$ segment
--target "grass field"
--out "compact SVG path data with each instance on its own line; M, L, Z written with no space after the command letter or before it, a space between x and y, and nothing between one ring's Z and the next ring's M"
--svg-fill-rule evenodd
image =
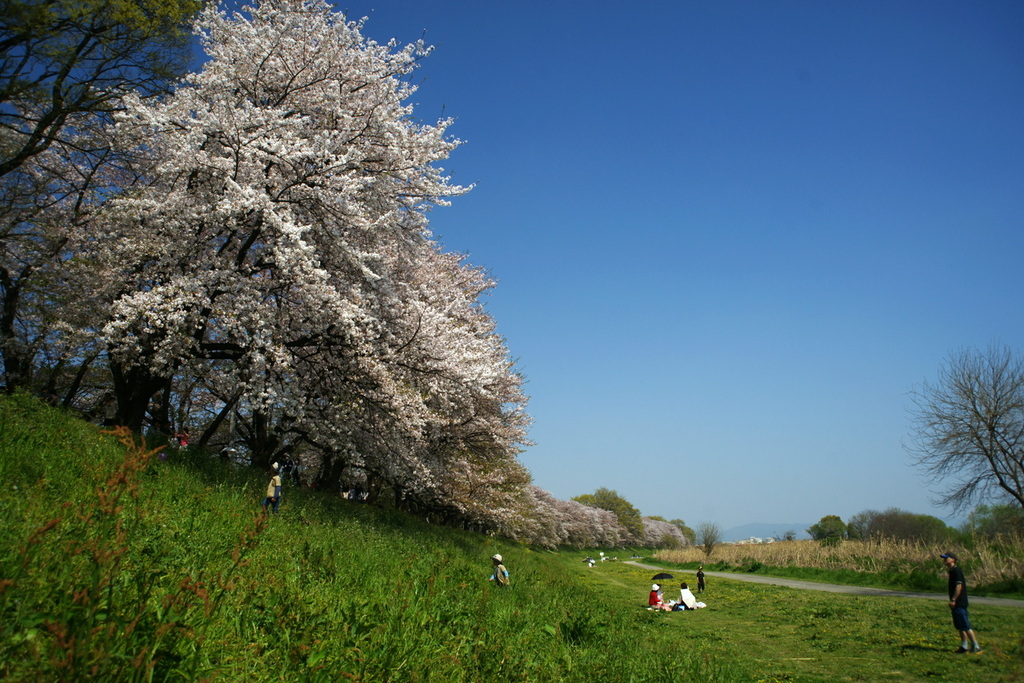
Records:
M695 652L749 672L751 681L1024 681L1024 661L1020 653L1024 634L1024 608L975 606L970 613L986 653L976 657L952 654L959 643L944 602L932 600L843 595L711 578L706 592L697 597L709 606L692 612L648 612L656 649ZM652 572L622 563L606 562L589 569L581 565L570 567L583 583L600 593L609 604L619 604L624 608L645 602ZM667 597L671 597L682 580L695 586L693 571L674 572L675 581L661 581Z
M430 526L408 516L301 489L286 488L280 516L265 518L258 504L266 484L264 474L234 467L197 453L174 453L164 462L126 436L121 441L24 397L0 397L0 514L5 522L5 544L0 556L0 678L7 680L195 681L199 680L300 681L699 681L703 682L881 680L1014 681L1024 678L1022 609L978 607L971 611L986 654L968 659L951 654L956 642L942 602L851 597L715 580L705 598L709 608L684 614L646 611L650 572L612 561L585 568L582 553L537 551L488 536ZM503 552L514 586L502 591L488 582L490 554Z

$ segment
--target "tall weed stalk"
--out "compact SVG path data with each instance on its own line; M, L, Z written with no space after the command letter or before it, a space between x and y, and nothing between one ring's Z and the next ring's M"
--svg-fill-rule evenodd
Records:
M176 670L187 680L201 668L198 655L205 628L234 586L233 576L255 545L267 521L259 515L233 549L231 566L207 580L186 575L174 580L164 562L167 553L156 543L135 548L131 539L145 537L151 505L141 498L140 475L147 471L160 449L147 449L144 442L136 441L126 428L110 431L124 447L124 460L94 487L94 496L80 504L64 503L60 515L48 519L28 535L6 577L0 580L0 640L4 662L0 672L15 679L34 671L34 677L65 681L84 680L147 681L164 677Z

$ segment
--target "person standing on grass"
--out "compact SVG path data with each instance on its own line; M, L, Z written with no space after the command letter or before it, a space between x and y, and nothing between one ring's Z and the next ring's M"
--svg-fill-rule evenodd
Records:
M965 578L962 569L957 566L958 557L953 553L945 553L940 555L948 571L948 586L949 602L954 626L961 636L961 645L955 652L959 654L967 653L978 654L982 651L969 621L968 614L968 598Z
M705 575L703 571L703 566L699 566L696 574L697 582L697 593L703 593L705 588Z
M274 514L277 514L279 508L281 497L281 478L277 472L277 468L272 466L272 477L268 485L266 495L262 503L265 513L270 505Z
M493 571L492 576L488 579L491 581L495 581L496 585L503 587L510 586L509 573L502 563L503 559L500 554L496 554L491 557L493 565Z

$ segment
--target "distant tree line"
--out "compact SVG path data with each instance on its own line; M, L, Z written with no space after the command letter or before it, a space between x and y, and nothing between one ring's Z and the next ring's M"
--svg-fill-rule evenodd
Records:
M548 492L531 485L526 490L528 503L524 508L524 513L502 531L514 539L550 548L565 547L585 548L590 547L623 547L678 548L692 544L692 539L684 532L688 528L680 519L669 522L659 517L645 517L616 492L605 488L598 489L594 494L585 494L567 501L556 499Z
M866 510L854 515L846 523L837 515L827 515L806 530L813 539L827 544L840 542L844 540L909 541L939 544L947 542L963 542L972 538L1024 537L1024 511L1012 504L983 505L973 510L964 524L958 528L951 527L942 520L930 515L912 513L896 508L890 508L884 511Z

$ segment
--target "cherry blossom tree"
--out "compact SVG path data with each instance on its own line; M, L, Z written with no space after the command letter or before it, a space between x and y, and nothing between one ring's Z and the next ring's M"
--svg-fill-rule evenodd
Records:
M550 548L562 546L575 547L613 547L636 543L648 547L680 547L691 544L676 524L659 518L638 517L643 530L638 536L622 524L622 516L610 510L586 504L581 501L594 501L594 496L582 496L566 501L556 499L548 492L530 484L523 492L524 510L517 521L510 529L510 535L520 540ZM599 489L597 494L606 502L611 501L618 504L624 499L605 489Z
M600 486L593 494L585 494L574 497L574 500L585 505L609 511L615 514L620 524L625 530L629 537L629 541L638 543L642 541L643 533L643 527L640 511L615 491Z
M569 544L563 521L556 507L557 502L550 493L531 484L524 489L522 495L523 509L506 532L511 537L530 544L552 549Z
M630 537L628 532L621 524L617 516L609 511L584 505L573 500L559 501L558 506L566 522L570 545L581 547L614 547L623 545Z
M663 520L643 516L642 521L643 527L643 546L651 548L676 548L688 545L688 541L677 526Z
M596 547L614 547L622 545L628 534L613 512L588 506L573 500L562 500L554 498L550 493L531 484L524 491L525 509L511 529L509 535L516 539L549 548L564 546L577 548Z
M337 485L336 473L348 467L364 471L371 493L499 527L514 518L528 475L515 459L526 436L525 397L505 345L479 300L494 284L456 255L443 253L429 234L427 212L468 190L450 183L439 164L460 142L447 137L448 119L429 125L415 122L405 101L414 90L406 78L429 49L419 42L402 48L365 39L361 23L348 21L320 0L265 0L232 15L208 9L197 23L210 59L170 96L157 101L127 95L115 131L119 151L131 159L138 185L109 199L91 218L88 261L109 272L116 285L105 330L119 422L139 429L148 415L167 431L169 396L198 385L221 399L251 438L253 462L263 465L283 449L310 445L323 455L322 484Z
M0 358L3 368L3 382L9 391L23 387L54 398L59 392L67 406L74 399L103 348L96 338L96 325L105 315L102 293L109 282L108 273L74 258L78 247L88 239L82 228L88 214L105 197L131 181L102 170L116 161L101 126L83 116L70 117L76 129L74 142L58 141L23 162L17 170L0 179ZM76 407L88 410L79 400Z
M116 300L105 332L111 346L121 421L138 428L147 399L181 369L196 372L209 360L231 360L231 371L253 400L268 407L287 402L278 397L306 364L336 368L346 384L352 406L372 404L397 413L407 406L387 367L388 347L401 344L390 323L399 295L394 285L404 266L421 254L427 239L425 209L465 190L449 184L435 164L459 144L444 138L448 120L432 126L415 124L403 102L413 90L403 79L428 50L421 43L398 50L362 38L359 25L334 14L324 2L266 1L232 16L207 10L199 24L210 60L170 97L156 103L129 95L118 128L120 142L150 163L147 188L112 200L96 222L99 252L120 273L126 289Z

